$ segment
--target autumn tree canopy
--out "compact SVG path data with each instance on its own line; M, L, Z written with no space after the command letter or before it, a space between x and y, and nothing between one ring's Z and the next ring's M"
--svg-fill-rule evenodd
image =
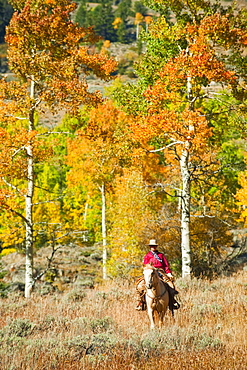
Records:
M0 217L1 248L10 247L24 248L26 253L26 298L30 293L36 278L33 273L33 247L49 244L55 250L59 242L66 243L77 235L79 239L85 230L93 235L90 242L103 241L103 266L108 268L112 275L133 276L138 272L148 239L155 237L168 256L175 260L177 272L182 266L182 277L190 277L191 272L199 275L212 266L222 247L232 242L231 230L238 219L238 206L242 207L241 222L245 222L245 200L246 174L238 175L247 168L242 155L246 147L246 34L247 13L234 5L214 3L202 0L184 1L148 0L145 4L154 10L157 17L144 19L141 5L135 6L139 40L145 50L135 65L135 72L139 77L132 83L123 83L118 79L109 89L114 102L104 99L99 91L88 89L88 77L95 76L109 82L117 64L110 56L112 43L106 41L101 51L97 52L100 43L92 28L81 27L71 20L75 15L76 4L68 0L11 0L15 11L7 31L9 65L14 75L0 79L0 204L2 211ZM114 23L119 37L125 38L130 10L130 1L120 2ZM60 119L69 111L59 128L54 118L55 113ZM106 12L110 3L106 0L103 5ZM98 9L95 13L100 21Z
M212 116L207 115L206 105L209 100L219 97L220 92L224 88L227 94L232 94L236 100L234 109L238 109L239 104L244 102L246 98L245 86L247 62L244 52L246 45L246 11L238 9L231 5L223 7L219 3L214 4L204 1L178 1L148 1L149 6L163 8L163 15L170 9L170 17L161 16L149 26L149 34L143 36L147 46L147 50L142 59L136 66L140 79L137 85L128 85L119 90L114 96L130 114L135 115L135 119L131 127L133 134L145 148L151 152L163 152L165 159L165 166L169 166L171 170L170 175L180 172L181 183L176 190L181 201L181 241L183 276L189 276L191 269L191 217L192 181L200 182L200 187L203 188L203 183L208 182L219 166L217 155L218 150L217 143L213 141L214 129L212 124L214 120L220 119L225 110L231 111L233 105L219 106ZM164 179L168 189L169 183ZM174 187L170 183L171 192Z
M36 176L35 169L38 163L50 155L48 150L44 148L44 138L49 132L48 128L39 125L39 120L45 111L52 113L65 109L75 115L82 104L95 105L103 100L99 92L89 92L86 80L86 76L92 73L101 79L109 80L116 64L113 60L102 54L92 52L91 47L99 38L95 36L92 29L80 27L71 21L71 14L75 9L76 5L73 1L61 0L28 1L12 0L12 4L15 10L6 34L6 41L8 45L8 52L9 66L15 76L15 80L7 81L3 78L0 82L0 96L2 131L1 149L3 156L1 163L1 206L20 217L24 222L26 230L25 240L26 250L26 297L29 297L34 282L33 269L34 222L33 215ZM20 196L24 196L25 203L11 201Z
M84 126L76 132L76 137L68 141L68 163L71 168L68 174L68 182L69 186L82 186L86 187L89 197L96 193L101 193L101 238L103 246L103 272L104 278L106 278L107 227L105 226L110 223L107 216L108 202L108 197L113 191L115 179L118 174L122 174L123 168L129 166L131 162L130 152L134 149L134 145L128 135L128 118L125 113L116 108L111 101L107 101L98 107L91 110L88 116L88 120Z

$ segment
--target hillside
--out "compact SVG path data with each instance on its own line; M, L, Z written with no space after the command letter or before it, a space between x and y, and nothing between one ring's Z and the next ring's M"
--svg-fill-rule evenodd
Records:
M100 265L101 257L100 252L96 246L78 246L72 243L68 246L60 246L54 254L51 247L44 247L35 252L34 273L36 277L44 273L37 281L35 287L35 292L42 295L45 295L55 291L60 292L69 291L75 289L81 290L86 287L92 288L96 282L101 280L101 269ZM25 274L25 255L20 253L15 252L1 257L1 269L2 279L0 279L0 295L5 296L10 292L17 291L24 292ZM49 264L49 269L47 269Z

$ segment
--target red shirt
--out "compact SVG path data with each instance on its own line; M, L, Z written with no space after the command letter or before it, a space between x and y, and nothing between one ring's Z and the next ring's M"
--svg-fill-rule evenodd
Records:
M164 270L166 274L171 273L171 272L168 261L167 260L163 253L156 251L156 253L161 261L160 261L157 259L155 257L152 252L153 251L149 251L144 257L144 261L143 262L146 266L146 264L153 264L154 267L159 268Z

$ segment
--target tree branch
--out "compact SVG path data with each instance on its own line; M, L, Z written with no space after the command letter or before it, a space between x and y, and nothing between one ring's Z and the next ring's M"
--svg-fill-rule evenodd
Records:
M185 144L181 141L176 141L172 143L171 143L164 147L158 149L152 150L146 150L151 153L152 153L161 151L174 145L179 144Z
M16 191L20 194L23 195L21 192L21 190L15 186L8 182L7 181L3 176L2 178L3 182L8 186L15 190Z
M22 215L22 214L17 211L14 210L14 209L7 207L8 210L13 213L20 217L25 223L29 225L29 227L33 227L32 226L26 218L26 217Z
M67 134L74 135L73 133L69 132L58 131L58 132L53 131L49 131L45 133L38 134L35 136L45 136L53 134Z

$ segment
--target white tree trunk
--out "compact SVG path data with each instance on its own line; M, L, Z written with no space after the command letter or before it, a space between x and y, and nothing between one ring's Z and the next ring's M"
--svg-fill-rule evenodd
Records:
M26 260L25 283L25 297L30 298L34 282L33 277L33 204L34 182L34 168L33 151L32 144L30 141L26 147L27 163L27 183L26 206ZM34 129L34 109L31 109L29 116L29 133ZM34 99L35 85L34 81L31 82L30 95L31 99Z
M180 165L182 180L182 190L181 213L181 241L182 263L182 278L190 277L191 271L191 261L190 238L190 175L188 166L189 158L189 153L188 149L184 148L181 157L180 161Z
M32 148L30 144L26 149L28 166L28 181L26 199L26 260L25 283L25 297L30 298L33 285L33 205L32 207L34 185L33 180L33 157Z
M103 183L101 187L102 203L102 238L103 252L102 256L103 272L103 279L106 279L107 277L107 271L106 267L107 257L107 250L106 231L106 206L105 187Z
M182 278L191 278L191 258L190 235L190 204L191 196L190 192L191 182L189 167L190 159L190 149L191 145L189 141L186 141L183 148L180 160L180 166L182 181L181 216L181 242L182 264ZM192 93L192 86L191 77L187 77L187 96L189 104L189 108L192 112L194 109L194 101ZM193 131L194 127L189 124L189 130Z
M139 27L140 29L139 23L137 23L136 28L136 38L138 41L139 37Z

